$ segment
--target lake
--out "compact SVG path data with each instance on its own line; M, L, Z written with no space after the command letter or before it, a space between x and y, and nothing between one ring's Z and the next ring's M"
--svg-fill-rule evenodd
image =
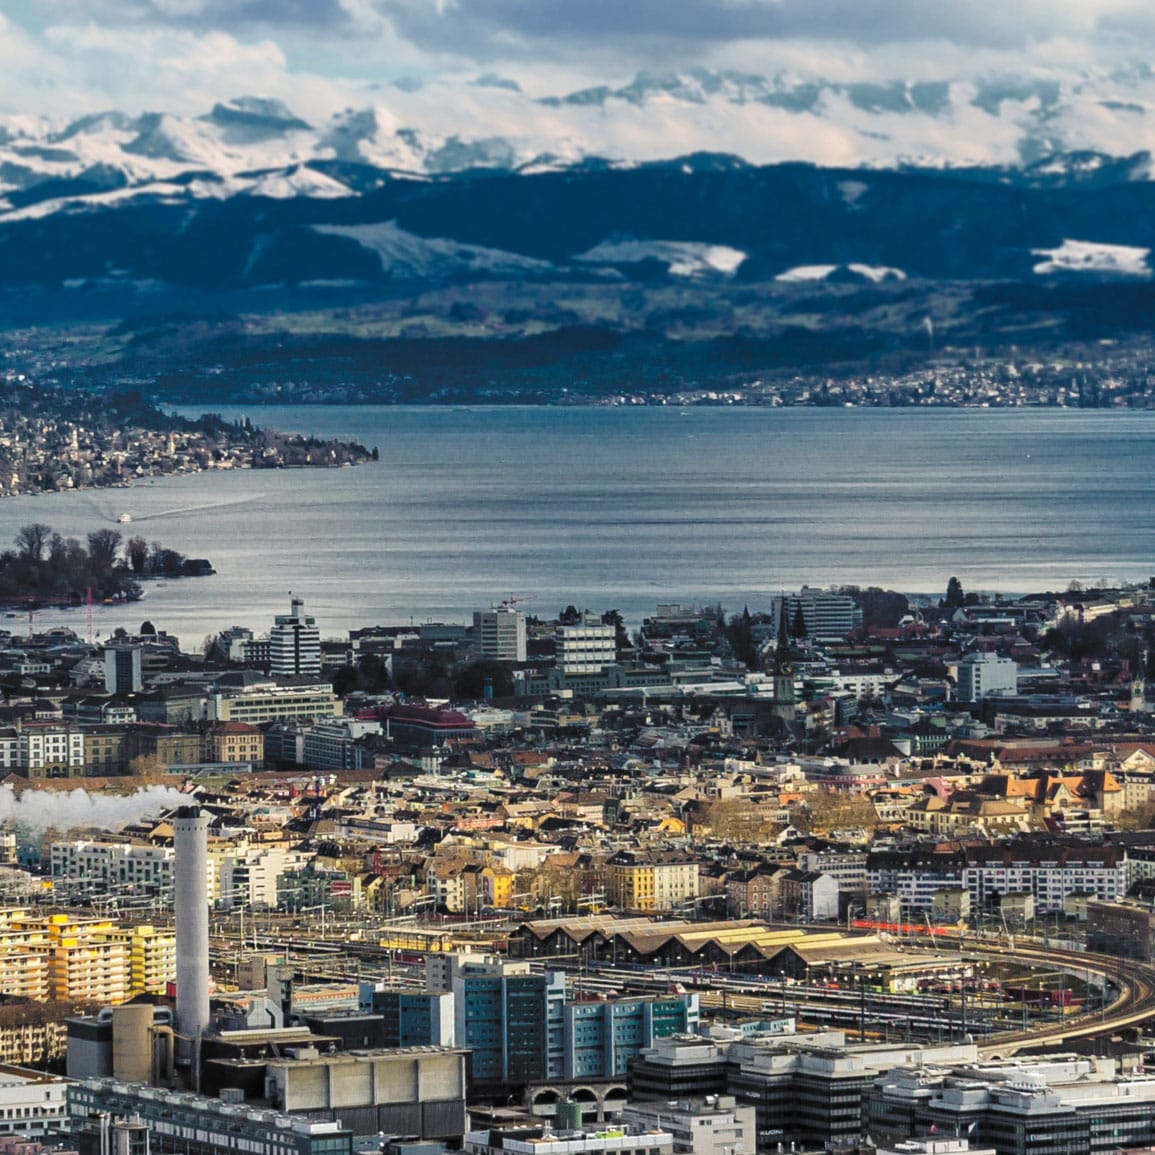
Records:
M20 526L36 520L75 537L131 516L123 531L214 562L215 577L150 583L146 600L127 607L96 607L94 627L103 636L119 625L135 630L144 617L196 648L205 636L235 623L262 632L288 607L289 590L302 596L327 637L364 624L469 619L472 611L515 594L528 612L551 616L568 603L596 610L618 608L634 623L661 601L720 603L730 610L763 608L780 589L850 583L940 594L953 573L969 589L1017 592L1155 575L1155 413L1042 410L852 410L634 407L624 408L251 407L223 412L286 431L356 440L380 450L380 462L345 469L217 472L147 481L130 488L22 497L0 501L0 540L10 543ZM84 634L85 610L38 611L37 627L65 623Z

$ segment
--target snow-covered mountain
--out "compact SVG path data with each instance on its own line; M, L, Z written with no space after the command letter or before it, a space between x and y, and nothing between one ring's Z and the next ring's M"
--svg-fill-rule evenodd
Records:
M1038 185L1150 179L1155 148L1155 70L1143 65L1121 73L962 82L829 83L800 78L695 70L673 74L641 74L625 86L601 87L559 95L530 96L511 81L490 75L468 84L408 84L375 88L371 102L310 119L274 100L248 96L220 103L195 118L156 112L133 116L109 110L65 124L28 116L0 118L0 213L42 214L89 203L142 198L176 201L249 193L274 197L358 195L398 172L432 178L475 169L534 173L559 169L634 166L702 152L756 165L796 161L848 168L933 168L983 173L987 178Z

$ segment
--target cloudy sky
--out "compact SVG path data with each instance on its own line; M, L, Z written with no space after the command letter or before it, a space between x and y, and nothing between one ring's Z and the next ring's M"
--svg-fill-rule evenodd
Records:
M315 125L349 107L375 106L400 124L437 122L438 131L482 134L518 127L546 141L568 135L582 147L609 147L631 154L665 154L716 145L763 161L797 156L840 163L932 154L956 159L1001 160L1021 153L1023 139L1054 130L1061 146L1124 153L1155 145L1155 36L1153 0L240 0L0 0L0 117L67 119L108 108L199 115L220 100L247 94L278 99ZM590 114L551 114L519 95L517 108L497 94L512 80L527 97L562 95L595 85L622 86L639 73L691 68L726 69L775 77L794 87L808 82L951 81L948 110L895 119L894 110L868 109L837 93L815 111L727 110L723 119L698 118L693 136L682 120L654 127L662 111L651 106L634 118L623 100L608 130ZM978 88L1012 76L1029 86L994 105ZM1051 106L1038 87L1053 78L1062 86L1062 100Z
M207 100L254 91L316 105L337 104L371 84L494 73L515 79L534 96L599 83L621 84L638 71L699 65L839 79L964 79L976 73L1105 70L1152 56L1155 45L1155 5L1146 0L739 0L0 0L0 113L65 114L109 107L199 112Z

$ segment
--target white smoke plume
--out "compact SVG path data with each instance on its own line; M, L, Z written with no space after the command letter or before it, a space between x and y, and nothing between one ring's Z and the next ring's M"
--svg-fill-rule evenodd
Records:
M10 824L38 830L53 828L63 831L78 828L113 830L168 809L189 803L189 797L172 787L154 786L143 787L131 794L91 793L81 788L68 791L26 789L18 796L10 785L0 786L0 824Z

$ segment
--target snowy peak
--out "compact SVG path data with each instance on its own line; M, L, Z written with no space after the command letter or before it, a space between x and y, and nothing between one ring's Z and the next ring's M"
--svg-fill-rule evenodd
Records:
M73 211L111 188L148 198L163 184L166 196L227 196L252 190L249 174L280 172L275 188L292 195L315 196L360 195L397 173L436 179L467 171L538 173L563 170L580 172L658 165L699 173L791 162L859 169L932 169L967 179L1043 188L1152 180L1155 148L1155 69L1141 65L1123 72L931 81L835 82L801 76L701 69L641 73L627 83L545 95L524 92L515 81L496 75L371 87L364 104L308 116L278 100L252 94L220 102L188 118L159 110L132 116L109 109L62 124L25 116L0 120L0 211L50 199ZM324 173L326 180L312 181L306 170Z

